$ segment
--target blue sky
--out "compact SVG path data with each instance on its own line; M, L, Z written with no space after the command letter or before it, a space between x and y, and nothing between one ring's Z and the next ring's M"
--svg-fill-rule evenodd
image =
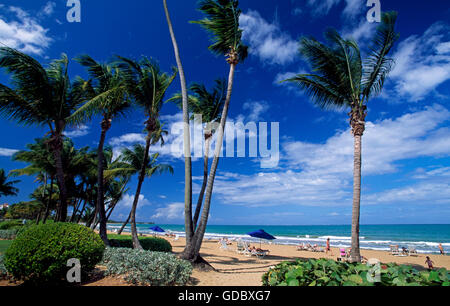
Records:
M347 37L354 37L365 51L377 25L366 22L366 0L267 0L261 1L241 0L241 26L244 30L244 40L250 47L250 56L237 70L230 112L232 121L280 122L280 160L277 168L263 169L256 158L225 158L221 160L214 190L210 220L210 224L351 224L353 145L346 112L324 111L317 108L296 88L289 85L280 85L278 81L309 69L298 53L298 37L308 34L322 40L322 33L329 27L334 27ZM395 10L399 12L397 27L401 37L393 52L396 64L382 94L369 102L368 124L363 140L363 178L361 224L410 223L448 223L450 215L450 34L450 7L443 1L382 1L382 11ZM81 23L69 23L66 19L66 0L40 1L18 0L3 0L0 6L0 42L30 54L45 64L66 52L70 58L86 53L100 61L106 61L116 54L136 58L143 55L157 59L164 70L169 71L175 62L161 1L81 0ZM196 9L196 1L169 1L170 8L188 82L200 82L210 86L216 78L228 76L228 67L223 58L216 57L207 50L209 36L198 26L188 22L203 17ZM152 149L161 152L163 161L173 164L176 174L154 177L144 183L137 220L176 224L183 224L184 162L169 150L180 138L170 134L167 147ZM9 170L25 166L10 160L12 154L46 133L45 129L25 127L1 118L2 135L0 142L0 167ZM119 153L121 148L144 140L142 115L137 109L127 118L114 123L106 141ZM99 121L97 117L93 122L69 131L77 146L97 146L99 135ZM26 200L36 186L33 178L21 177L20 196L0 199L2 203ZM135 188L135 180L112 218L121 219L128 214ZM168 104L163 107L163 120L170 128L182 117L175 106ZM194 163L194 203L201 183L202 163L198 158ZM87 76L82 68L72 61L70 65L70 76ZM178 78L169 90L168 96L180 89ZM8 76L1 71L0 82L8 84Z

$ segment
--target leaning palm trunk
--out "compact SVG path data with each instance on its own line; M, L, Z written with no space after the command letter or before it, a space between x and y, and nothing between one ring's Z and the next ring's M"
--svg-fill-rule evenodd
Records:
M144 158L141 171L140 172L137 188L132 208L130 215L130 219L131 231L133 243L133 248L138 249L142 249L138 237L136 223L136 211L140 195L141 190L146 174L146 169L149 155L149 151L151 142L152 129L148 129L148 134L146 140L146 146Z
M100 140L98 148L98 166L97 183L98 187L97 196L97 202L96 209L98 213L99 222L100 226L99 231L100 236L104 243L108 246L109 242L107 236L107 232L106 215L104 201L104 188L103 161L104 157L103 150L105 140L107 132L111 126L111 120L107 118L104 118L101 124L102 129L101 134Z
M200 214L204 196L205 190L207 185L208 175L208 168L209 152L212 135L208 134L205 134L205 143L204 164L204 174L202 186L199 195L196 208L194 215L193 222L194 231L195 231L197 226L198 220Z
M119 230L117 234L120 235L121 235L121 234L126 226L129 222L131 217L131 212L128 216L128 217L125 222L124 222L122 226Z
M199 225L192 240L193 240L191 244L187 245L183 253L182 257L194 262L199 259L199 253L204 236L209 215L212 194L215 177L218 166L220 153L222 149L225 128L231 96L232 92L235 68L237 63L234 62L230 64L230 69L228 82L227 95L222 114L215 150L214 158L211 167L205 196L203 209Z
M170 16L167 5L167 0L163 0L164 7L169 30L172 41L180 78L182 97L183 120L184 124L184 145L185 167L185 197L184 201L185 205L185 221L186 241L186 245L190 244L194 233L192 218L192 164L191 157L190 134L190 127L188 105L188 98L187 89L184 71L181 60L178 46L174 32Z

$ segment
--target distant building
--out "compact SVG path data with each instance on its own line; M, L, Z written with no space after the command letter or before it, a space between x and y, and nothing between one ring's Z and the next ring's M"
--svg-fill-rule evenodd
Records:
M5 203L6 204L0 204L0 209L8 209L9 208L9 204Z

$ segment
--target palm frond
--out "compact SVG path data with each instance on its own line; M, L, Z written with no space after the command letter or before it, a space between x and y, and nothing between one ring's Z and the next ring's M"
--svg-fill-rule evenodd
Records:
M362 85L363 87L363 97L366 99L373 95L379 94L383 87L386 78L388 74L393 68L394 60L387 57L400 35L395 31L395 25L397 17L397 12L387 12L382 14L382 22L378 27L374 39L373 44L370 49L371 51L367 59L364 63L364 69Z

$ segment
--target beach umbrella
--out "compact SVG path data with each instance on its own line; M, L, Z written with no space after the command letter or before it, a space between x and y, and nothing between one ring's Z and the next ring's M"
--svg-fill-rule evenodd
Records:
M158 226L153 226L155 227L152 227L149 229L155 232L165 232L165 230Z
M262 229L256 231L247 233L247 235L252 236L250 237L260 238L260 249L261 247L261 239L272 240L276 239L275 237L266 232Z

